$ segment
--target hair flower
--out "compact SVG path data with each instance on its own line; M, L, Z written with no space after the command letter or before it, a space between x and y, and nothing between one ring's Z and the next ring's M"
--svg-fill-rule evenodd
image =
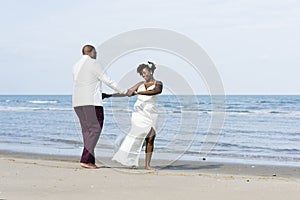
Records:
M148 62L147 64L150 69L152 69L153 64Z

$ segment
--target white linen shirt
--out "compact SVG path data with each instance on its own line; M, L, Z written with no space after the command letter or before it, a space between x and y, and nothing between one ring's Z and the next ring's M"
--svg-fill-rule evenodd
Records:
M103 106L102 99L102 82L114 90L120 93L125 93L125 91L121 89L115 81L111 80L109 76L107 76L103 70L98 62L94 59L87 55L83 55L83 57L74 65L73 70L73 82L74 80L73 90L72 103L74 108L75 107L89 105L99 106Z

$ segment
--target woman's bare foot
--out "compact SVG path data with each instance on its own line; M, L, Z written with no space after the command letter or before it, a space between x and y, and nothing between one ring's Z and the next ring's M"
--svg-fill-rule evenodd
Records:
M90 163L80 163L81 167L89 169L95 169L98 167L94 164Z
M138 167L134 165L130 168L133 169L138 169Z
M148 170L155 170L155 168L148 166L146 166L145 169Z

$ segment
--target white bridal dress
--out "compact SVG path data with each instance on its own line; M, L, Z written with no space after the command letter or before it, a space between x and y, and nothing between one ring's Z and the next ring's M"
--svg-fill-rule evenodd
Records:
M145 139L152 127L155 131L155 127L157 118L157 106L156 108L157 95L138 95L136 103L135 102L131 121L132 125L129 133L125 137L119 146L115 154L112 159L113 160L127 166L138 166L139 157ZM154 89L155 85L156 84L152 85L146 89L145 85L141 84L137 91L143 91L150 90ZM120 136L117 140L121 141Z

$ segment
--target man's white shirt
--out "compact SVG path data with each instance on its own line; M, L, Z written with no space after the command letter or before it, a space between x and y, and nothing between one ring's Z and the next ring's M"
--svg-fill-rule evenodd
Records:
M73 79L74 83L73 90L72 102L74 107L89 105L99 106L103 106L102 99L102 82L114 90L120 93L125 93L126 91L119 87L117 83L108 76L105 73L98 62L94 59L87 55L83 55L83 57L74 65L73 70Z

